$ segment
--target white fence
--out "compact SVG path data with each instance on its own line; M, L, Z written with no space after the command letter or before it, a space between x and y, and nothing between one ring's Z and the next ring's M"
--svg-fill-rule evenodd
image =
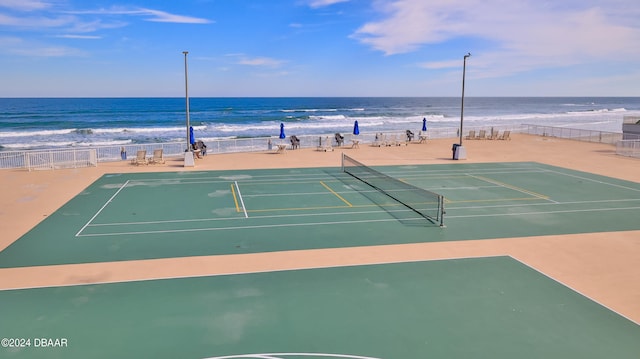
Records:
M0 168L24 168L29 170L73 168L97 166L98 160L96 149L76 149L72 150L62 149L51 149L53 150L33 151L22 151L0 152Z
M525 124L523 132L528 134L537 135L545 137L555 137L575 140L589 142L605 143L610 144L615 144L622 139L623 135L622 133L580 129L561 127L541 126L537 125Z
M616 154L623 156L631 157L640 158L640 140L622 140L617 142L616 147Z
M182 157L187 145L183 142L162 143L135 144L122 146L101 146L89 148L58 149L27 151L0 151L0 169L18 168L35 169L49 169L97 166L97 162L111 162L133 158L138 150L145 150L150 154L156 149L163 149L164 157ZM616 144L620 155L638 157L638 144L633 141L622 141L622 133L607 132L560 127L541 126L526 124L519 126L505 126L491 128L477 127L465 127L465 132L472 130L509 130L513 133L518 132L542 136L558 137L583 141ZM271 137L261 138L240 138L215 140L207 143L207 153L211 154L243 152L255 152L271 150L281 143L290 144L290 138L282 139ZM327 138L336 146L335 134L326 135L310 135L298 136L301 148L315 148L322 145ZM429 139L457 138L459 133L457 128L429 128L428 133ZM376 133L362 133L357 137L361 144L374 143ZM385 135L395 135L401 138L407 135L405 131L384 132ZM350 145L353 134L344 133L344 145ZM415 139L419 134L414 131Z

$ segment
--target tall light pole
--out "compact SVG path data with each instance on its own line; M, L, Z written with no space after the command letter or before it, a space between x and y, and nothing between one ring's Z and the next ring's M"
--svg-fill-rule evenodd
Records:
M459 146L462 146L463 138L463 126L464 104L464 98L465 82L466 62L467 58L471 56L470 52L469 54L464 55L463 62L463 69L462 86L461 107L460 125L459 142Z
M184 167L191 167L195 166L195 162L193 157L193 153L190 144L190 121L189 106L188 83L188 70L187 59L188 51L183 51L184 57L185 82L185 90L186 112L186 129L187 149L185 152L185 158Z

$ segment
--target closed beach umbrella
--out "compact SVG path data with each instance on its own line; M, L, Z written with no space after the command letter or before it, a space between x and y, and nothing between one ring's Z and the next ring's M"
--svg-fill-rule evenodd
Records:
M422 132L423 131L427 131L426 118L423 118Z
M193 127L191 125L189 129L190 144L194 144L196 142L195 140Z
M280 125L280 131L279 138L281 139L285 139L286 137L284 130L284 125L282 122Z
M357 119L354 123L354 127L353 132L354 135L359 135L360 131L359 130L359 125Z

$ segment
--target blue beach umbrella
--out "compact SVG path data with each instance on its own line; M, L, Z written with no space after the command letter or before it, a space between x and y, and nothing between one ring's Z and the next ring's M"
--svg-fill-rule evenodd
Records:
M355 135L359 135L360 132L359 129L358 121L357 120L354 122L354 126L353 133Z
M280 125L280 131L279 138L281 139L285 139L286 137L284 130L284 125L282 122Z
M189 130L189 134L190 144L194 144L196 142L195 140L194 131L192 126L190 126Z
M427 131L426 118L423 118L422 132L423 131Z

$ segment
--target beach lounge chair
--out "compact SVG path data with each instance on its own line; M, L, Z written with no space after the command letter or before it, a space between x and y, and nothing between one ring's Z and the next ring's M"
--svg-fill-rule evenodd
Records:
M465 139L470 140L476 139L475 138L475 130L470 130L468 134L465 138Z
M146 150L138 150L136 154L136 156L131 162L132 164L137 166L140 165L147 165L148 163L148 161L146 157Z
M163 157L163 149L156 149L153 151L153 155L150 161L151 164L164 164L165 162L164 158Z
M491 140L497 140L499 136L499 130L492 130L491 134L489 138Z
M419 139L419 143L424 143L426 142L428 137L426 133L426 132L419 131L418 137Z
M474 138L477 140L482 140L486 139L486 130L480 130L478 135Z
M324 142L321 144L320 149L321 150L325 151L325 152L334 150L332 146L331 140L330 140L329 136L327 136L324 138Z
M292 149L296 149L300 147L300 140L296 137L298 136L292 135L290 138Z
M373 146L380 147L385 145L384 136L382 133L376 133L374 141L371 145Z
M389 146L400 146L407 143L406 142L403 138L404 136L395 134L391 136L391 144L390 142Z
M338 147L342 146L344 142L344 136L343 136L339 133L335 133L335 139Z
M275 145L276 147L275 146L276 153L280 154L284 154L286 150L287 146L285 143L279 143Z
M510 140L510 132L511 131L507 130L505 131L504 131L502 136L498 138L501 140Z
M413 141L414 135L414 133L410 130L406 130L407 142L409 142Z

